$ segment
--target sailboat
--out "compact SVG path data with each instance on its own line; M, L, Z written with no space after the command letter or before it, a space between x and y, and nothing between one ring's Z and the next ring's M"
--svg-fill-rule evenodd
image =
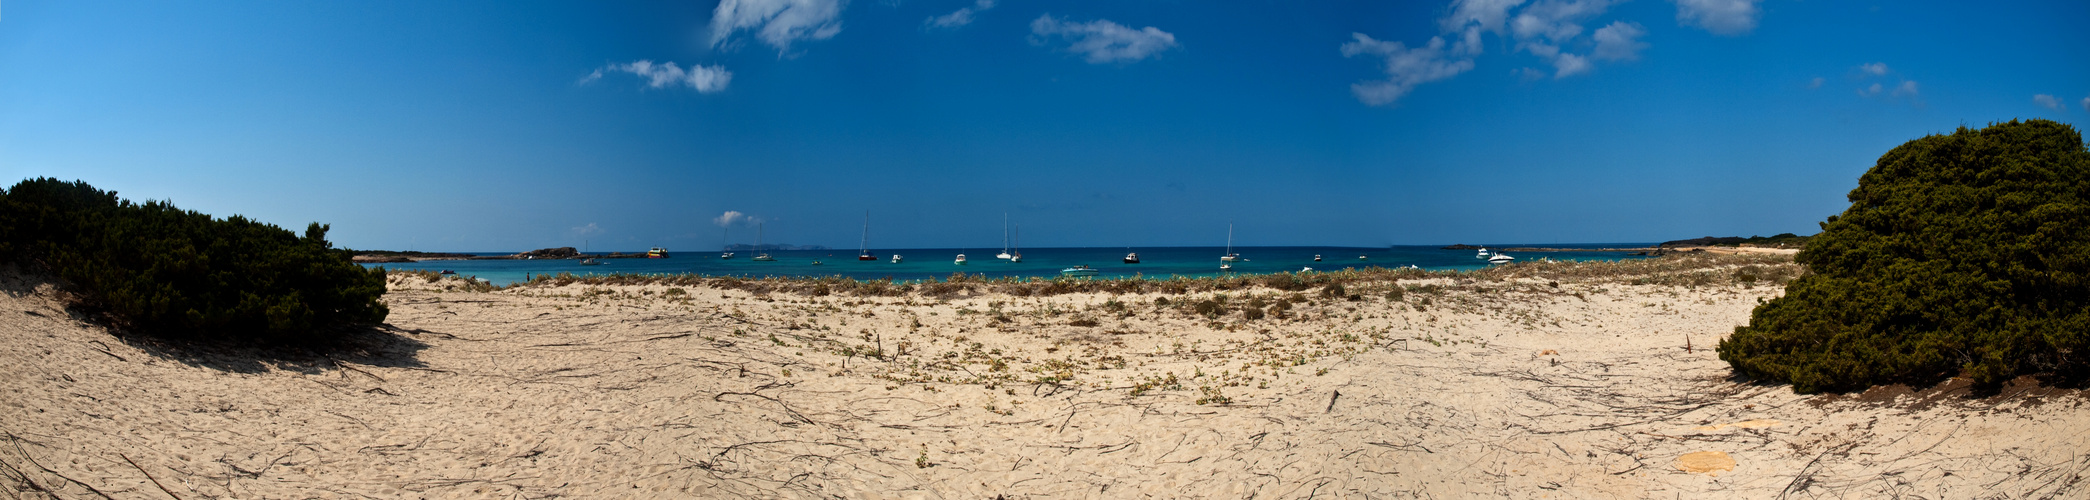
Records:
M1020 250L1020 226L1015 226L1015 236L1014 240L1015 244L1015 249L1013 254L1009 257L1010 262L1022 262L1022 256Z
M1233 236L1233 225L1230 221L1227 243L1227 253L1221 257L1222 262L1230 263L1242 260L1238 254L1232 252L1231 247ZM1231 266L1223 266L1222 269L1231 269Z
M592 257L585 257L579 261L579 265L602 265L603 263ZM583 255L585 255L589 247L588 241L584 239Z
M722 244L726 246L726 250L722 250L721 259L731 259L734 257L735 253L730 250L729 236L730 228L725 226L722 231Z
M775 261L775 259L763 250L762 243L763 225L758 222L758 237L754 248L759 253L750 260L754 261Z
M1006 260L1011 258L1012 256L1009 251L1010 236L1009 231L1009 225L1007 215L1005 212L1004 243L1004 248L1002 252L996 255L996 258Z
M860 241L860 252L858 258L859 261L874 261L878 259L867 250L868 230L868 211L866 211L865 220L863 228L862 238Z

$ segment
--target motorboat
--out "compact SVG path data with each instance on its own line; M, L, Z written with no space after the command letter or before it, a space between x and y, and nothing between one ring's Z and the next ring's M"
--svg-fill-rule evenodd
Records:
M720 259L730 259L734 258L735 254L736 253L728 251L729 252L722 252Z
M1368 256L1364 255L1360 255L1357 259L1361 261L1368 260Z
M588 266L599 265L603 265L604 263L594 258L586 258L579 261L579 265Z
M1062 269L1060 273L1062 276L1075 277L1090 277L1099 275L1100 271L1085 265L1077 265L1069 268Z
M1317 254L1313 256L1313 261L1318 262L1322 261L1323 259L1321 255Z
M1229 263L1222 263L1219 269L1223 272L1229 272L1233 270L1233 266Z
M446 270L442 270L437 274L442 275L454 275L457 273L453 270L444 269Z
M961 253L957 255L954 261L954 265L963 265L967 264L967 259L965 255Z
M1486 259L1490 257L1490 251L1484 247L1479 248L1477 258Z
M661 247L651 247L647 254L647 258L654 259L669 258L668 251Z
M823 264L820 260L815 260L811 262L811 265L818 266Z
M898 254L894 254L891 259L890 263L902 263L903 260L902 256Z
M1137 253L1128 253L1123 259L1123 263L1128 264L1136 264L1140 263L1140 259Z
M1503 264L1508 263L1514 260L1515 258L1503 253L1497 252L1493 256L1489 257L1488 262L1492 264Z

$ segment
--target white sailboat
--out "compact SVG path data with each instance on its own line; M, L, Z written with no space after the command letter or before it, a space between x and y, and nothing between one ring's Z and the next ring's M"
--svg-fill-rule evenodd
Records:
M754 248L759 253L750 260L754 261L776 261L765 251L763 251L762 244L763 225L758 222L758 235L757 242Z
M1009 250L1010 238L1008 218L1005 212L1004 243L1004 248L1001 253L997 254L995 258L1006 260L1012 257Z
M858 261L873 261L877 260L875 256L870 253L867 248L868 232L868 225L869 215L867 210L866 212L863 233L860 243L860 251L858 257Z
M1241 260L1238 254L1232 252L1231 247L1233 236L1233 225L1230 221L1227 242L1227 247L1226 254L1221 257L1222 262L1229 263ZM1222 269L1231 269L1231 266L1223 266Z
M732 259L735 254L730 250L729 236L730 228L726 226L722 232L722 243L728 250L722 250L721 259Z
M1022 262L1022 256L1020 250L1020 226L1016 226L1014 235L1014 253L1009 257L1010 262Z

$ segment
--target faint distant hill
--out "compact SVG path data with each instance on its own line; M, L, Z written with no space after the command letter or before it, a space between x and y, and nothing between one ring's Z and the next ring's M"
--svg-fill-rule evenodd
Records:
M761 245L736 244L725 246L725 251L772 251L805 250L815 251L824 250L831 250L831 248L820 245L765 244Z
M1803 248L1810 236L1799 236L1792 233L1782 233L1771 237L1753 236L1747 238L1739 237L1713 237L1709 236L1691 239L1669 241L1660 243L1658 247L1728 246L1738 246L1745 245L1758 247L1781 248Z

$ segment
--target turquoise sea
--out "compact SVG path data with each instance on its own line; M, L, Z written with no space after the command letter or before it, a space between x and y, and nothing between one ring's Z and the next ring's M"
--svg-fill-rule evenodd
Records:
M1116 248L1023 248L1023 262L1015 263L995 258L1000 249L873 249L878 261L858 261L856 250L770 251L776 262L752 262L753 252L739 252L733 259L721 259L719 251L670 251L670 259L601 259L604 265L582 266L575 260L463 260L376 264L365 266L417 270L447 270L503 285L523 281L529 276L565 272L580 275L625 274L693 274L709 276L776 277L838 276L859 279L919 280L929 278L946 278L958 272L996 277L1053 277L1070 266L1085 265L1098 269L1102 278L1147 277L1151 278L1219 276L1220 258L1226 250L1219 247ZM1447 250L1434 246L1395 246L1372 248L1344 247L1234 247L1245 261L1234 263L1234 273L1296 272L1308 268L1323 272L1348 268L1417 266L1431 270L1470 270L1489 266L1471 250ZM1549 258L1556 260L1614 260L1644 258L1614 251L1512 252L1519 261ZM1596 248L1649 247L1651 243L1503 245L1499 247ZM1127 252L1138 252L1141 264L1121 263ZM970 263L955 265L955 256L964 252ZM518 252L481 252L476 255L511 255ZM889 261L895 253L904 257L900 264ZM645 248L624 251L643 253Z

